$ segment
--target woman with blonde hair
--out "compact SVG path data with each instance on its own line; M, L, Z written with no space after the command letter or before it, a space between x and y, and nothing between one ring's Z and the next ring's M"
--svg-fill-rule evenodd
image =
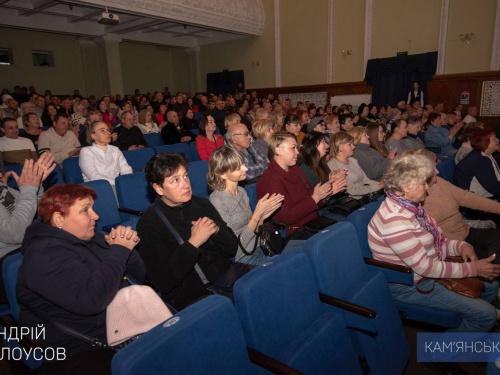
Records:
M151 112L146 109L144 109L140 111L138 118L139 123L138 126L139 128L143 134L155 133L159 133L161 131L160 130L157 124L153 121L153 117L151 113Z
M365 128L359 126L350 130L348 134L354 138L353 143L355 147L353 157L358 161L359 165L368 178L376 181L380 181L383 175L394 157L395 151L391 153L391 157L384 157L376 150L370 146L370 142L371 138L368 134ZM380 128L379 124L375 123Z
M270 120L271 120L273 124L273 128L274 132L279 132L281 129L283 125L284 118L283 113L282 111L278 111L274 110L274 111L270 113Z
M328 141L332 134L334 134L340 132L340 124L338 116L335 114L331 114L324 117L324 121L326 126L325 135Z
M352 197L358 199L367 194L380 190L380 183L368 178L359 165L357 160L352 157L355 147L353 143L354 139L352 136L346 133L335 133L329 140L331 160L327 163L331 171L335 171L339 169L344 169L347 173L347 193Z
M264 155L268 155L269 151L268 144L269 138L275 133L273 123L271 120L264 119L262 120L258 120L253 124L252 129L253 136L255 137L255 141L253 143L254 147L261 153Z
M238 183L245 180L247 168L243 161L243 157L233 148L229 146L224 146L214 151L210 159L207 179L209 186L213 191L208 199L217 210L224 221L239 239L239 245L235 258L237 262L258 265L268 262L272 258L264 255L258 244L256 233L265 220L281 207L284 197L280 194L265 194L258 202L252 214L247 193Z
M232 114L227 115L224 120L224 125L226 130L228 129L230 125L236 124L241 122L241 118L239 114L235 113L230 113Z

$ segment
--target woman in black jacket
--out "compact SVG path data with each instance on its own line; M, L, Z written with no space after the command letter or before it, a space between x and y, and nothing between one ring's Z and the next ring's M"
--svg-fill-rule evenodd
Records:
M105 236L95 232L95 223L99 217L93 209L93 204L97 194L90 188L82 185L68 184L54 186L45 193L40 202L38 211L42 221L36 221L28 228L22 245L23 261L18 273L17 288L17 296L21 309L19 321L21 326L32 328L46 326L45 337L40 337L34 342L42 348L64 348L67 360L42 365L41 371L45 370L49 373L86 373L97 374L111 373L111 359L114 352L110 350L97 350L87 342L65 333L51 325L50 322L60 323L68 328L106 343L106 308L120 289L128 285L124 278L125 274L138 283L144 283L146 274L144 263L134 248L139 241L138 234L129 227L118 226Z

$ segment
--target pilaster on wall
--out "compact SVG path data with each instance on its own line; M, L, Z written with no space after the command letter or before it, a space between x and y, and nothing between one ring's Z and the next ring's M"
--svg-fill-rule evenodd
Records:
M367 62L370 58L371 54L371 50L372 28L372 0L366 0L365 9L365 27L364 50L364 60L362 76L363 78L365 75Z
M274 31L275 35L275 83L276 87L281 87L281 54L280 31L280 4L279 0L274 0L274 23L275 27Z
M495 20L495 24L493 44L491 63L490 70L495 71L500 69L500 0L497 0L496 16Z
M121 65L119 44L122 40L121 38L110 35L99 37L94 39L98 46L100 54L103 78L103 84L105 93L110 94L124 94L124 90Z
M190 83L190 92L193 97L196 92L203 92L202 84L200 68L200 58L199 53L200 51L200 47L189 48L185 49L186 52L189 58L190 78L191 78Z
M447 34L448 22L449 4L449 0L442 0L441 11L440 27L440 31L438 49L438 60L437 65L436 74L444 74L445 63L446 53L446 46Z

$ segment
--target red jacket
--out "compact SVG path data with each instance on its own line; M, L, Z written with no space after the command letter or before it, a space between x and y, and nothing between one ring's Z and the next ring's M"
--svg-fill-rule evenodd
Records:
M282 169L273 158L272 158L267 168L256 185L258 199L262 198L266 193L278 193L284 195L284 200L281 207L274 216L274 218L293 227L299 227L318 216L318 206L315 202L312 197L313 187L300 167L295 166L289 167L288 172ZM287 228L287 235L295 231L291 228ZM323 201L319 206L324 206Z

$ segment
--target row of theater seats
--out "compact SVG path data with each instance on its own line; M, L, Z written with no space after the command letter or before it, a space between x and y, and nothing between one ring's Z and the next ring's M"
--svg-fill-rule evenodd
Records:
M409 357L410 349L396 307L391 297L384 275L368 267L363 260L355 228L351 223L343 222L335 225L309 239L302 250L282 254L271 262L257 268L238 280L234 287L234 307L226 297L211 296L187 308L145 334L115 355L112 366L113 375L168 373L179 374L252 374L256 373L307 374L402 374ZM17 321L19 308L15 299L15 286L17 270L23 258L20 253L6 259L3 270L10 306L10 313ZM41 364L30 362L29 366L34 369ZM250 360L263 366L267 371L252 364ZM3 317L0 322L4 328L7 323Z

